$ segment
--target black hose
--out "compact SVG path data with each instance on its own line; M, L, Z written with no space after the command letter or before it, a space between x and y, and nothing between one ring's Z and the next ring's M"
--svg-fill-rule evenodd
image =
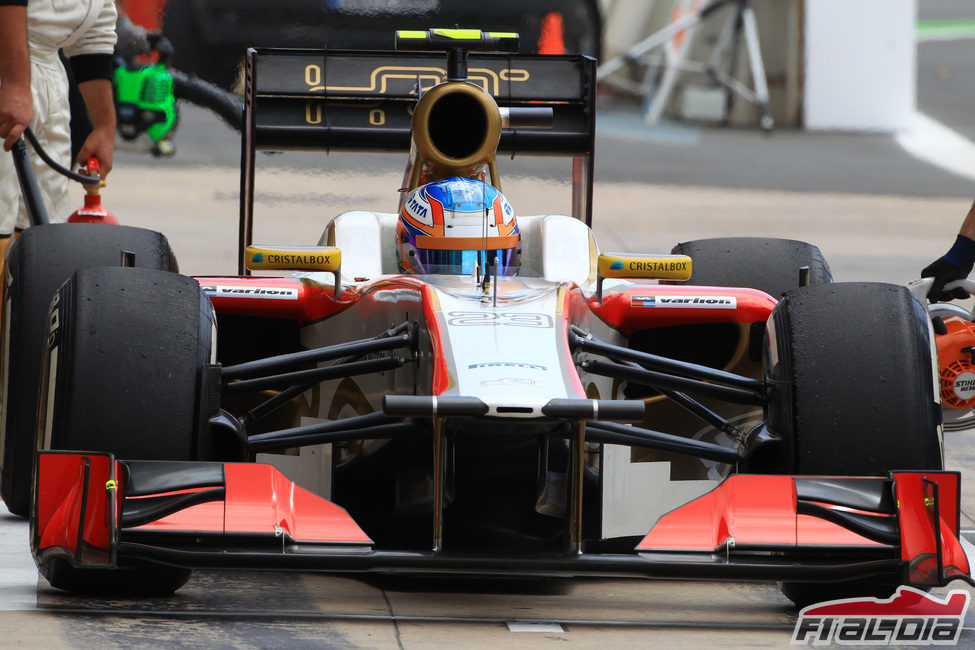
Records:
M243 118L243 101L239 96L194 75L187 74L169 67L168 71L174 80L174 94L176 99L188 101L214 112L229 125L237 131L242 130Z
M30 162L24 137L19 137L11 150L15 167L28 215L31 225L46 225L50 222L33 168Z
M41 146L31 129L27 127L24 132L26 138L44 162L52 168L70 179L85 184L97 184L101 182L101 175L83 175L72 171L64 167L52 159Z

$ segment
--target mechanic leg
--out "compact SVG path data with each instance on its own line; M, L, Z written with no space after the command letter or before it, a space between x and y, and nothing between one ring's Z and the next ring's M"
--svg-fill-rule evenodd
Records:
M52 62L32 62L31 71L34 112L31 128L39 143L54 160L68 168L72 168L70 131L68 109L68 89L64 70L57 58ZM72 211L68 179L46 164L29 144L27 149L44 205L52 223L66 221ZM0 233L10 233L15 229L25 229L31 225L16 173L13 168L12 156L0 156L9 159L9 166L0 164L0 205L5 209L0 216ZM12 201L16 204L12 212L5 211Z
M73 211L70 195L71 184L68 179L49 166L28 146L30 157L45 206L51 223L65 222ZM55 115L50 115L50 119L42 120L32 128L40 144L51 157L65 167L72 168L71 151L71 141L68 120L55 119ZM65 112L68 106L67 89L56 79L47 79L46 92L38 92L38 96L35 100L35 112L52 111ZM30 226L22 197L17 224L17 228L26 228Z

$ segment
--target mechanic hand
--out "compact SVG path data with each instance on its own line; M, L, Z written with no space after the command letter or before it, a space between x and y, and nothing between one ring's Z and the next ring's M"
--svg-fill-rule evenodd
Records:
M33 105L31 91L29 85L23 85L10 83L0 83L0 138L4 140L3 147L5 151L9 151L20 137L33 118Z
M104 180L112 169L114 145L114 130L106 133L107 129L94 129L83 144L77 157L77 164L85 168L89 158L96 158L99 163L99 175Z
M969 298L969 293L960 287L947 291L943 288L947 283L968 277L975 265L975 241L963 235L959 234L954 245L947 253L923 269L921 273L922 278L930 277L935 279L927 295L929 302L948 301Z

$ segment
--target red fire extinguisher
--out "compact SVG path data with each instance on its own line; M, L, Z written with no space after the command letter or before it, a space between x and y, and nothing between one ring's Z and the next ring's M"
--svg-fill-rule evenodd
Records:
M98 183L85 184L86 192L84 206L75 211L68 219L68 223L100 223L118 225L118 219L101 203L100 189L106 185L105 180ZM95 158L89 158L86 171L81 172L90 175L99 173L99 161Z

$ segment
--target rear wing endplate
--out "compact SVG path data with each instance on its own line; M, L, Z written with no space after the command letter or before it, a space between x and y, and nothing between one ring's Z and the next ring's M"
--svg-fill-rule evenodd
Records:
M251 243L253 212L255 152L260 151L330 151L409 153L412 110L417 100L417 85L425 90L445 80L448 64L444 53L255 48L247 51L241 166L240 219L240 251ZM552 129L503 128L497 154L572 157L572 215L591 226L595 124L595 58L579 55L522 55L471 53L468 62L468 80L489 90L501 108L528 107L551 107L553 114ZM246 273L241 262L238 274Z

